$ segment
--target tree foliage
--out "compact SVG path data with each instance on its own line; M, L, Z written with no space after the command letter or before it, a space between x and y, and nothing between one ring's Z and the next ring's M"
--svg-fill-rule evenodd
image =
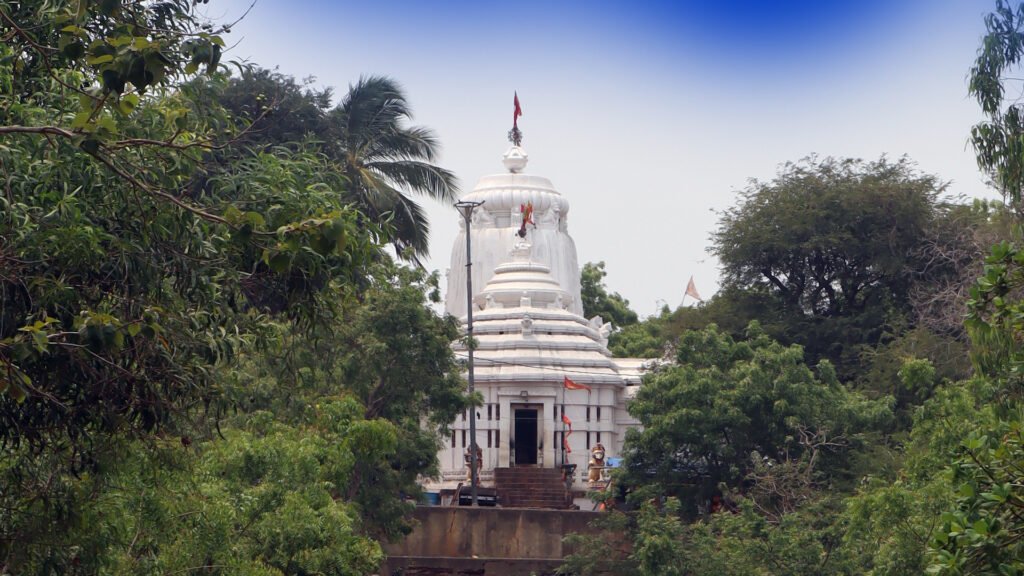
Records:
M969 92L977 101L987 119L972 128L971 137L979 167L990 175L1018 215L1024 214L1021 194L1024 189L1024 147L1020 139L1024 131L1024 118L1020 102L1006 100L1007 85L1018 81L1010 73L1019 67L1024 51L1024 5L1013 8L1008 0L997 0L995 11L985 17L986 34L982 40L976 60L969 73Z
M629 302L616 292L609 294L604 282L606 275L604 261L595 263L588 262L582 267L580 280L583 315L587 318L592 318L599 315L605 322L610 322L617 328L622 328L634 324L638 321L637 314L629 308Z
M240 425L225 431L224 437L185 448L178 440L113 444L102 456L104 469L77 476L54 474L60 467L47 467L48 461L27 455L5 462L2 473L9 486L27 487L27 476L38 474L67 493L63 499L46 499L64 509L47 513L29 507L4 520L4 565L7 573L34 574L147 574L204 570L214 573L249 574L320 574L351 575L372 573L383 557L378 544L363 533L357 507L335 497L339 488L350 483L355 462L384 460L396 450L397 437L387 421L362 419L361 408L353 398L324 398L304 426L286 426L265 412L250 413ZM92 498L75 497L76 493L92 494Z
M236 149L263 151L276 146L294 147L298 142L314 148L336 166L347 182L342 198L375 221L391 227L393 243L401 258L415 260L428 253L429 225L421 207L408 195L416 194L451 203L457 198L458 186L455 175L436 164L441 149L436 135L427 127L406 125L412 117L412 110L404 91L395 79L381 76L365 76L352 85L336 106L331 106L333 90L312 88L312 79L299 83L289 76L253 67L233 79L217 100L244 125L256 124L256 128L238 135Z
M985 20L987 31L971 74L970 90L988 118L971 132L979 162L1003 192L1010 207L984 202L962 205L937 203L938 181L912 171L906 163L812 162L788 166L771 184L753 184L741 204L724 215L715 248L727 267L726 292L700 308L666 312L618 335L620 345L657 350L653 343L678 340L680 366L652 376L633 406L646 428L627 439L627 469L623 476L639 499L694 490L727 452L750 436L761 443L749 464L738 462L719 485L727 512L708 513L684 524L659 545L675 550L653 573L728 574L1010 575L1024 573L1021 475L1024 468L1021 379L1024 278L1020 220L1024 164L1021 105L1005 98L1024 53L1024 5L1013 8L1002 0ZM763 379L756 371L735 369L753 361L745 350L738 362L715 360L744 349L696 330L730 309L766 318L766 331L788 343L807 338L809 358L837 358L844 379L874 398L894 397L899 425L893 429L872 418L863 429L873 442L844 445L838 459L815 460L813 453L837 453L805 429L776 440L808 416L794 406L817 406L814 394L828 397L825 406L877 405L825 377L799 391L800 405L783 396L795 371L768 372L772 390L751 387ZM782 425L749 417L749 411L780 396L788 401L757 413L780 417ZM645 537L627 515L620 528L634 546ZM616 556L634 573L642 573L627 551ZM771 314L759 316L753 303L759 300ZM969 347L972 367L964 367L964 350ZM740 384L712 385L728 378ZM786 448L799 436L799 449Z
M421 272L387 264L376 271L374 284L361 294L362 303L346 312L339 322L311 335L293 332L282 332L277 343L248 361L243 370L233 373L230 384L237 405L249 410L268 410L287 423L302 424L309 418L318 397L331 397L340 388L360 402L364 419L388 421L396 440L393 450L382 458L362 458L353 463L350 482L338 491L357 507L365 529L375 537L392 538L407 533L411 528L408 517L412 506L396 496L402 495L415 502L421 492L417 480L438 474L436 457L442 432L465 407L464 385L450 345L458 336L458 323L453 317L438 317L427 305L428 294L437 290L437 279Z
M26 574L114 573L364 574L374 571L382 556L377 540L408 531L408 499L417 497L416 478L435 472L439 433L463 406L462 385L449 345L457 332L454 322L432 314L425 301L435 281L392 264L383 249L392 230L383 212L369 217L352 203L352 185L341 168L303 128L273 133L281 142L260 141L256 135L270 110L235 115L221 104L241 97L219 63L222 27L203 20L190 0L164 2L19 2L0 5L0 230L0 572ZM313 96L294 88L292 103L320 123L327 95Z
M220 45L187 2L80 3L78 13L65 4L20 3L1 8L6 34L15 41L0 48L7 54L0 72L8 94L0 129L6 136L0 154L5 184L0 232L2 260L0 330L0 412L5 442L86 446L92 434L126 430L151 431L169 423L175 412L218 402L210 368L231 358L238 347L259 337L267 313L310 319L334 307L363 283L385 236L338 199L344 181L315 155L266 153L243 164L235 174L192 185L221 132L232 130L226 115L204 94L224 86L221 78L178 84L195 73L195 51ZM128 74L125 86L111 80L110 65ZM114 105L134 95L132 109ZM86 50L70 49L78 41L89 42ZM132 75L142 65L143 79Z
M786 303L808 315L829 317L849 315L877 302L905 300L912 269L905 265L916 253L921 238L933 216L933 205L943 187L934 177L917 174L905 158L892 163L884 158L875 162L811 158L796 164L787 164L772 183L755 183L744 192L739 206L726 212L715 235L714 253L722 260L726 284L749 288L760 288L778 295Z
M424 127L404 125L413 115L403 90L394 79L368 75L352 85L338 106L329 113L331 140L327 148L332 157L336 158L350 184L348 192L351 199L372 217L379 218L389 215L395 231L393 241L400 256L414 259L427 253L429 233L426 217L419 205L406 195L406 191L425 195L438 200L452 203L457 199L458 187L454 174L433 164L438 155L438 142L432 131Z
M217 95L217 101L242 125L256 125L238 137L236 144L227 152L250 153L254 151L266 151L277 146L295 147L315 145L317 150L326 155L329 149L330 127L327 117L332 105L333 93L332 88L315 88L313 77L298 82L292 77L279 72L256 67L250 67L233 76L223 91Z
M894 323L898 324L910 309L910 290L917 276L941 272L928 269L928 257L923 252L925 235L937 219L937 197L946 187L933 176L918 173L907 159L869 161L809 158L799 163L786 164L770 183L755 182L743 192L740 205L723 213L712 251L722 260L725 286L770 295L789 318L781 333L773 334L785 341L804 345L812 362L824 357L834 361L842 379L851 378L862 347L877 345Z
M750 325L746 341L737 341L713 327L685 334L678 344L677 364L649 377L629 407L631 414L639 420L643 428L627 432L624 483L639 488L639 495L666 494L679 497L692 514L715 494L721 495L721 484L739 489L760 461L782 462L814 457L831 467L833 473L840 469L838 457L858 442L862 434L892 416L886 400L870 401L842 387L826 361L814 371L804 364L802 352L798 346L784 347L761 332L756 324ZM804 438L824 439L823 449L814 453Z

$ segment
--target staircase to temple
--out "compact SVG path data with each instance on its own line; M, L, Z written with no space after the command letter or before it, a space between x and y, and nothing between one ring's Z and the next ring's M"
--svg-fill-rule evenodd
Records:
M508 508L524 508L567 509L571 507L572 501L565 488L561 470L550 468L526 467L516 467L514 468L494 468L494 478L500 506Z

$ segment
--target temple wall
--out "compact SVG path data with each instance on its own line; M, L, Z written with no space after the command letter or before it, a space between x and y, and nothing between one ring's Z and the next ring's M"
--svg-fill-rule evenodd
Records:
M548 468L560 465L560 435L563 429L559 410L564 398L566 414L572 421L572 433L567 437L572 452L567 455L567 462L578 465L573 489L587 490L586 476L591 447L600 442L606 449L607 457L620 457L625 428L636 424L625 411L624 401L616 394L621 392L612 387L594 385L594 392L578 391L563 391L560 382L557 386L541 387L536 385L503 387L479 382L476 389L484 396L485 405L477 408L477 444L483 452L481 482L485 486L493 486L493 468L510 466L510 441L512 434L512 405L522 401L519 390L527 387L530 391L530 402L543 407L539 415L539 439L544 447L541 465ZM434 485L435 489L440 487L453 488L456 483L464 481L466 476L464 456L470 442L468 417L464 414L457 417L439 453L439 461L442 474L441 482Z
M590 531L588 524L602 514L598 512L505 508L439 507L417 507L414 515L419 524L404 540L384 545L387 556L454 558L502 558L559 560L572 553L572 549L562 541L567 534Z

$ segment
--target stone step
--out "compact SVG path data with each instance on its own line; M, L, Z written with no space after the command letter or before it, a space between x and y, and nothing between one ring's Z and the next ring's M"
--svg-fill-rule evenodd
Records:
M516 468L499 468L494 471L495 486L498 492L500 506L509 507L555 509L567 509L572 503L567 493L560 469L518 467Z
M524 476L522 477L518 477L496 478L495 481L500 483L519 482L535 482L550 483L554 482L559 483L563 482L561 476L547 478L529 477Z
M500 493L501 490L510 491L520 491L524 492L535 491L550 491L565 492L564 486L556 485L509 485L499 484L497 488Z
M559 475L558 477L548 478L526 477L504 478L498 478L494 481L498 483L562 483L562 479Z
M556 496L560 498L565 496L565 490L519 490L503 489L499 494L514 494L518 497L529 498L538 498L552 496Z
M513 485L498 485L497 489L499 492L503 490L508 491L526 492L533 491L556 491L562 493L566 492L564 486L556 485L521 485L517 486Z

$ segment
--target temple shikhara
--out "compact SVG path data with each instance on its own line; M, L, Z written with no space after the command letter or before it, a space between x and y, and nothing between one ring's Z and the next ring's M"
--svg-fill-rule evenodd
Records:
M446 311L462 320L464 330L467 326L466 233L471 234L473 331L475 342L475 386L484 403L476 409L476 438L479 460L479 487L496 490L499 505L564 508L582 500L582 494L606 481L608 475L598 468L621 453L626 429L636 425L624 407L637 389L646 360L613 358L607 347L611 326L599 317L585 319L581 302L580 271L575 244L568 231L570 205L547 178L526 173L528 155L521 145L521 136L516 125L510 135L513 145L503 156L504 172L482 177L461 203L474 203L468 225L460 218L461 230L454 243L447 280ZM470 421L468 411L458 418L439 456L442 476L425 487L443 498L469 483ZM457 357L466 358L468 351L464 340L453 344Z

